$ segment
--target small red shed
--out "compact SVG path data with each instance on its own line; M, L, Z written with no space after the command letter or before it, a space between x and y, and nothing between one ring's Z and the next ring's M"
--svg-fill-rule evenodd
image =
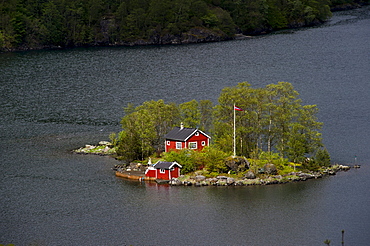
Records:
M180 175L180 170L182 166L176 162L170 162L158 161L157 163L152 166L149 167L145 172L145 176L148 177L152 177L157 179L170 180L173 178L178 178Z
M202 150L204 147L209 146L210 141L210 137L199 129L182 127L184 126L181 123L181 127L176 127L172 129L169 133L165 135L165 152L169 152L171 150L179 150L187 148L197 150Z

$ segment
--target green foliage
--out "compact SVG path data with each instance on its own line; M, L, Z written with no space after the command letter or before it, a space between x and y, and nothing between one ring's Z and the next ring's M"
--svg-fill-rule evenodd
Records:
M276 151L282 156L286 157L295 162L301 162L305 159L305 155L312 155L318 148L322 146L320 130L323 123L318 122L316 117L317 109L315 105L302 106L298 94L290 83L283 82L268 85L264 88L253 89L248 83L244 82L237 85L238 86L224 88L219 98L219 104L215 109L215 121L214 125L215 129L214 140L217 146L224 151L231 151L232 146L233 128L233 103L245 110L241 112L236 112L236 145L237 155L244 155L249 157L254 153L258 154L260 150L269 152Z
M188 173L193 172L199 169L200 167L199 163L195 160L197 160L197 155L199 155L199 153L195 151L187 149L183 149L179 151L175 151L165 152L164 157L165 161L169 161L170 162L175 161L182 165L181 173L184 174Z
M329 167L331 163L330 155L326 148L321 148L319 149L318 149L315 155L314 160L317 164L317 165L325 167Z
M213 103L209 100L200 100L199 104L200 118L200 122L199 129L200 129L206 132L211 132L213 127Z
M175 104L165 104L163 100L156 101L151 101L145 102L141 105L135 108L131 103L125 109L126 115L122 118L121 123L124 130L120 133L117 153L122 156L126 161L130 161L138 159L142 160L151 155L155 150L160 151L164 149L164 135L172 129L172 127L178 124L179 114L179 110Z
M200 152L199 163L200 161L200 166L205 168L209 173L215 172L220 173L226 172L228 169L225 161L228 156L230 156L230 154L222 151L219 149L215 147L206 147Z
M193 101L186 102L179 105L180 113L185 127L195 128L199 127L201 118L201 113L200 111L198 102L195 100L191 100Z
M202 169L207 170L207 173L222 173L228 171L226 166L225 161L229 154L222 151L216 148L210 147L205 147L201 152L185 149L178 151L171 151L164 154L164 159L167 161L175 161L181 164L183 168L180 173L185 174L198 170Z
M4 48L5 44L5 39L4 35L0 30L0 49L3 48Z
M262 165L262 166L269 163L274 164L277 168L281 169L288 164L288 159L282 157L277 153L272 152L268 152L262 151L259 155L259 160Z
M335 0L332 5L328 0L305 1L297 0L282 1L278 0L257 0L243 1L221 0L212 1L206 0L132 0L128 1L114 0L36 0L30 1L16 0L0 1L0 45L7 48L42 45L53 46L72 46L121 43L139 40L156 40L160 44L162 38L169 34L180 36L195 27L216 31L221 37L232 38L239 30L245 34L260 33L264 31L312 24L324 21L331 17L330 7L335 5L352 4L358 1L352 0Z
M116 147L118 142L117 135L116 133L111 133L109 136L110 141L113 147Z

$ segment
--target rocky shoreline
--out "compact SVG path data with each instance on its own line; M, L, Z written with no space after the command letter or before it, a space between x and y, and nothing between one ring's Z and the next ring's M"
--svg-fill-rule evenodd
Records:
M236 178L224 175L210 178L200 174L202 171L196 172L192 175L182 175L178 178L173 178L170 180L149 180L151 181L155 181L159 184L167 184L173 186L193 186L197 187L208 186L247 186L262 185L283 184L295 182L306 181L312 179L318 179L323 177L336 175L339 171L348 171L352 168L360 168L359 164L353 167L345 165L335 165L321 171L313 172L304 172L300 171L296 172L292 172L285 175L274 175L261 177L257 177L252 171L247 172L242 178ZM125 176L130 175L131 179L135 179L141 181L149 181L139 177L143 177L145 172L145 167L141 165L137 166L133 163L128 166L123 166L119 165L115 166L116 176L125 178ZM139 178L131 178L134 176Z
M336 175L339 171L348 171L352 168L360 168L359 164L353 166L336 164L330 167L314 172L311 171L307 172L298 171L282 175L274 174L265 174L256 176L254 172L250 170L240 178L233 177L225 175L222 175L210 178L202 175L202 171L198 171L190 175L182 175L178 178L174 178L170 180L157 180L157 183L162 184L168 184L172 186L194 186L198 187L205 186L247 186L260 185L283 184L304 181L312 179L319 179L328 176ZM88 144L78 149L73 150L73 153L80 154L90 154L104 156L115 156L116 154L115 150L110 142L104 141L100 141L98 145L90 145ZM149 181L142 178L145 174L146 166L132 162L130 165L117 165L112 169L117 172L115 176L124 177L128 175L132 177L137 176L137 180L144 181ZM117 175L117 174L124 174L122 175Z
M254 175L251 175L252 172L248 172L244 177L240 179L226 176L218 176L214 178L207 178L202 175L198 175L191 177L187 178L183 176L177 179L175 178L171 179L168 183L173 186L191 186L193 185L197 187L206 186L247 186L262 185L283 184L295 182L306 181L312 179L317 179L322 178L326 176L336 175L337 172L342 171L346 171L350 170L351 166L336 165L332 167L324 170L320 172L294 172L284 175L278 175L270 176L262 178L258 178Z
M86 144L85 146L78 149L72 150L73 153L80 154L89 154L105 156L108 155L115 155L116 153L116 152L111 143L107 141L101 141L97 144L99 145L94 145Z

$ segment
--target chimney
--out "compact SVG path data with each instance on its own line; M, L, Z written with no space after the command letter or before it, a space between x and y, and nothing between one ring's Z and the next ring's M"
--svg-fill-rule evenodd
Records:
M184 127L183 122L181 122L180 127L181 131Z

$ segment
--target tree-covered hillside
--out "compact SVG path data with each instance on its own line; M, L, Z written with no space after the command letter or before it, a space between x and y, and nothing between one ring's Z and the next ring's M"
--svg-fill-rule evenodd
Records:
M284 28L316 24L326 20L331 16L330 7L334 5L340 5L353 4L355 0L296 0L175 0L4 0L0 4L0 50L9 50L50 47L69 47L91 45L119 45L152 44L187 43L225 40L233 38L235 34L254 34Z

